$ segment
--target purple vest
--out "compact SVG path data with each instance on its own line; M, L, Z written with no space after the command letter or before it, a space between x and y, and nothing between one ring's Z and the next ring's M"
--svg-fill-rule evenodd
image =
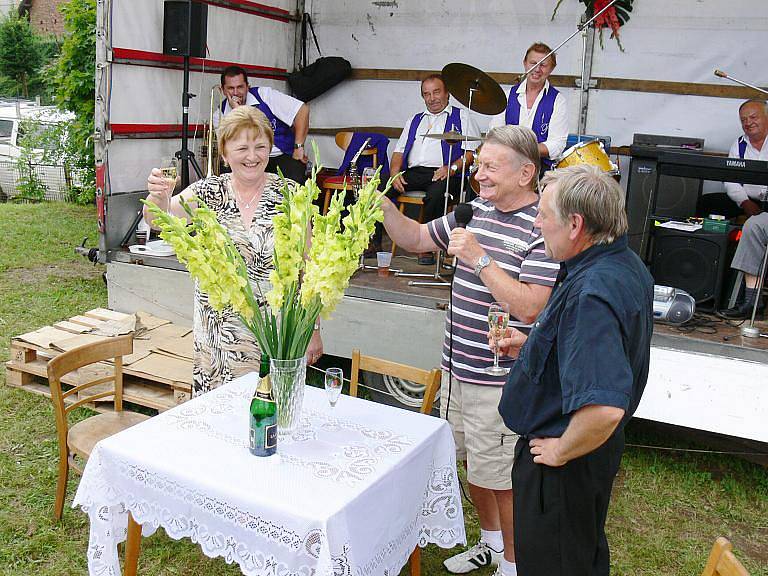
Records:
M274 143L285 155L292 155L294 150L295 138L293 131L288 125L275 116L269 107L260 97L258 91L258 87L252 87L248 90L255 98L257 102L255 105L268 119L272 127L274 134ZM221 106L221 111L223 115L228 101L224 100Z
M412 119L403 155L406 168L408 167L408 157L415 141L416 132L423 117L424 113L418 113ZM443 165L448 165L456 161L462 154L461 146L456 144L452 148L445 140L441 141ZM445 126L444 132L448 132L454 130L461 133L462 129L460 114L460 108L451 106Z
M559 93L551 84L550 87L542 97L534 114L534 119L532 124L532 128L539 143L545 142L548 137L550 120L554 110L554 106L556 98ZM511 87L509 95L508 102L505 114L505 123L508 125L518 125L520 117L520 105L517 92L520 84ZM551 167L552 163L550 159L542 158L542 162L547 168Z
M743 159L745 158L745 154L747 147L747 142L746 140L743 136L739 138L738 145L739 156L742 160Z

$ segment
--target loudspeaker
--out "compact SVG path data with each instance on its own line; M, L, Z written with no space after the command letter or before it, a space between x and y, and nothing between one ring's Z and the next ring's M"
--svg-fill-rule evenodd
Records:
M656 227L653 236L653 248L651 258L651 272L656 284L677 288L689 293L695 300L698 307L716 309L720 307L724 276L728 258L728 234L697 231L692 233L688 232Z
M628 232L630 248L643 257L640 252L644 234L648 235L647 219L653 215L681 219L695 215L698 200L702 187L702 180L663 175L659 182L659 190L656 196L656 207L654 212L652 195L657 179L656 158L632 157L631 159L627 188L626 207L629 228ZM648 239L646 235L645 245L648 246Z
M207 22L207 4L185 0L165 0L164 5L163 38L163 53L168 55L206 58Z

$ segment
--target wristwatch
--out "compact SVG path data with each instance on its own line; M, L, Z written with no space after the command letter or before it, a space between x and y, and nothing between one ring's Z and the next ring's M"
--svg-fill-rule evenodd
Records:
M492 260L487 254L480 257L474 269L474 274L479 277L483 269L491 264Z
M295 149L299 149L304 148L304 143L295 143L294 146Z
M457 172L459 168L456 164L452 164L450 167L450 171L452 174Z

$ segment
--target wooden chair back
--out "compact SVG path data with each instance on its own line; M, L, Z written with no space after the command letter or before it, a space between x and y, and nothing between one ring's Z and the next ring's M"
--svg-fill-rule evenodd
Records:
M67 417L72 410L90 402L114 396L114 412L123 412L123 356L133 353L133 333L74 348L53 358L48 363L48 384L51 390L51 398L56 419L56 432L59 438L59 446L67 447L67 438L69 431L69 421ZM102 376L86 380L81 377L79 383L64 392L61 386L61 379L68 374L92 364L114 358L114 370L106 369ZM99 390L91 394L81 394L81 392L99 385ZM74 396L76 401L66 401ZM72 467L79 471L71 460ZM103 385L113 384L105 389Z
M748 571L735 556L732 551L732 544L725 537L718 537L715 542L710 553L707 563L701 576L749 576Z
M350 382L350 395L356 397L360 378L360 371L367 371L411 381L426 386L420 411L423 415L431 413L435 399L441 383L441 374L439 369L426 370L370 356L362 355L359 349L354 349L352 356L352 366Z
M65 438L68 427L66 416L74 409L84 404L108 397L114 396L114 411L123 411L122 357L133 352L133 335L129 334L77 347L55 357L48 362L47 369L49 384L57 422L57 428L61 427ZM81 383L65 391L62 390L61 380L63 376L86 366L114 358L114 370L111 374ZM82 391L96 386L110 383L114 383L106 391L102 385L97 393L81 395ZM68 397L75 396L79 399L70 403L65 402Z
M349 146L354 135L354 131L341 131L336 133L335 140L337 146L345 152ZM374 168L378 166L378 159L377 150L374 148L367 148L361 154L361 156L372 156L372 160Z

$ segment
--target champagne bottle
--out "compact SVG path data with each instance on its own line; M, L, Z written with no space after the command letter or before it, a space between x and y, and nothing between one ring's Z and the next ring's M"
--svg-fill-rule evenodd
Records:
M250 425L249 436L251 453L257 456L270 456L275 454L277 445L277 420L276 405L273 398L269 373L269 359L266 354L262 354L259 373L260 377L259 384L250 405Z

